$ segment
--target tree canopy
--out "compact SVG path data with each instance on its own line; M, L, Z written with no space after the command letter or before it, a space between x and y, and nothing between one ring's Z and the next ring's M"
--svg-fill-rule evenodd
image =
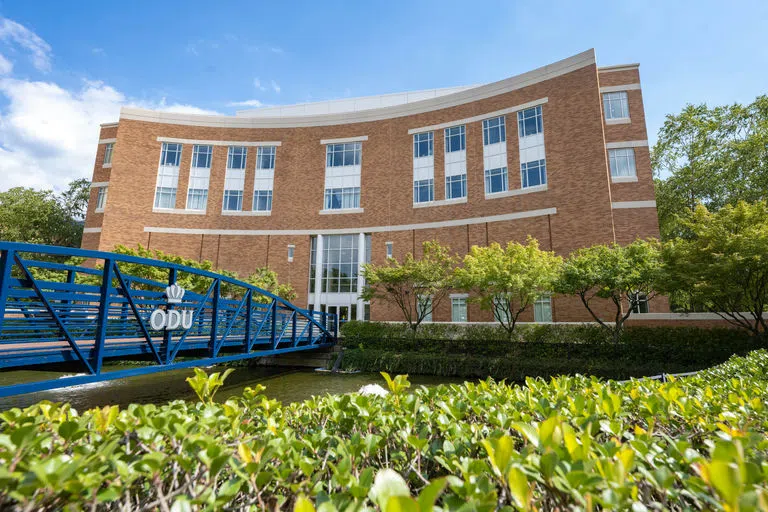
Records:
M452 284L456 258L450 255L449 249L434 241L423 242L423 258L415 259L412 253L408 253L402 263L393 258L389 258L386 264L381 265L365 264L362 273L366 284L362 296L364 300L380 300L394 304L400 309L407 323L415 331L423 320L432 314L434 310L447 296Z
M664 291L674 295L678 302L689 309L698 306L718 315L733 325L746 329L756 336L764 335L768 330L768 326L763 314L768 306L768 205L764 200L753 204L741 201L734 206L728 205L715 212L710 212L704 205L699 205L688 215L681 218L681 224L693 235L686 239L677 239L667 243L664 250L666 274L662 282Z
M90 192L90 180L82 179L71 182L67 190L59 195L50 190L35 190L31 188L17 187L0 193L0 240L75 247L80 246L83 227L82 223Z
M706 105L687 105L680 114L667 116L652 152L652 162L656 179L656 198L662 238L666 240L679 236L689 236L682 218L688 210L695 208L697 204L703 204L712 212L728 204L734 204L740 200L751 202L768 199L768 96L762 95L747 105L735 104L710 108Z
M509 242L504 249L497 242L485 247L473 246L463 261L463 266L456 271L457 286L476 293L482 307L492 311L496 320L511 334L521 313L535 302L539 296L550 293L563 259L551 252L541 250L537 240L528 237L526 246L516 242Z
M565 261L554 289L559 293L578 296L595 321L606 329L612 331L614 341L618 341L624 324L643 297L649 301L654 297L661 273L661 253L660 244L655 240L638 240L626 246L616 244L595 246L580 249L571 254ZM612 305L612 318L601 318L594 301L595 298L608 299ZM613 326L607 325L613 321Z

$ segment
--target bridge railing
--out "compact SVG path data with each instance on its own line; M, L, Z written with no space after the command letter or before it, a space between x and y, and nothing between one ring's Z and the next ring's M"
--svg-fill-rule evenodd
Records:
M0 368L37 365L50 362L79 361L87 374L99 375L105 359L147 354L161 367L179 366L179 356L196 359L205 364L326 346L335 342L338 327L335 315L300 308L266 290L221 274L168 262L104 252L0 241Z

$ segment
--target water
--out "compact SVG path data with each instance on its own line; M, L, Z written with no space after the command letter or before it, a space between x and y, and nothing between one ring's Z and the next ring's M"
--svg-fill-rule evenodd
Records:
M106 405L118 405L124 407L131 403L149 403L162 404L175 399L197 400L196 396L184 379L194 374L192 369L182 369L114 380L4 398L0 398L0 410L16 407L25 407L43 400L58 402L68 402L79 411ZM287 403L299 401L318 395L337 394L358 391L363 385L375 383L387 388L384 379L378 374L367 373L355 374L333 374L317 372L307 369L294 369L275 367L249 367L239 366L227 379L226 384L217 392L216 399L223 400L231 396L241 394L246 387L262 384L266 386L266 396ZM73 374L64 372L48 371L17 370L0 372L0 386L46 379L54 379ZM413 385L435 385L443 383L462 382L462 379L427 376L413 376L409 378ZM124 370L134 367L123 365L104 365L104 371ZM224 371L226 367L220 366L206 371Z

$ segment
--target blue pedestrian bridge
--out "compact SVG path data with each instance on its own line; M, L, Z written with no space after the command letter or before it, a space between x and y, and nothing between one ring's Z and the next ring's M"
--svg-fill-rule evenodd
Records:
M106 252L0 241L0 369L34 369L54 363L71 363L80 367L76 376L0 387L0 397L189 367L200 366L329 347L336 343L339 324L335 315L303 309L265 290L227 276L174 263ZM102 371L104 361L132 360L147 359L152 363L140 367L113 371Z

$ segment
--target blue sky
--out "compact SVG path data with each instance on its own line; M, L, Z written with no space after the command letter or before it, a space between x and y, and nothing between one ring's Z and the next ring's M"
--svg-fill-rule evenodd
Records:
M91 175L98 123L116 120L120 105L130 104L169 110L232 113L244 103L273 105L490 82L521 73L594 47L600 65L640 62L649 137L652 143L666 113L678 112L685 104L747 102L768 91L768 1L651 1L573 2L569 1L441 2L331 2L137 1L125 2L0 0L0 55L0 189L20 184L61 187L71 178Z

